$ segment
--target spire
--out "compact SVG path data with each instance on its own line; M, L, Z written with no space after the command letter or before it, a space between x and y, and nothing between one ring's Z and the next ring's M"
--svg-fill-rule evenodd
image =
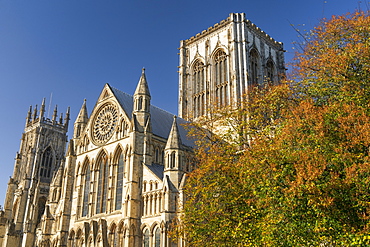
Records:
M63 113L61 113L60 116L59 120L59 124L62 125L63 123Z
M132 114L135 116L133 117L135 129L140 132L144 132L146 127L150 127L150 123L147 122L150 121L150 108L151 102L150 104L151 97L149 91L148 85L145 74L145 69L142 69L142 73L140 78L136 89L134 95L133 110ZM148 128L147 131L149 130Z
M37 104L34 109L33 116L32 115L33 120L36 120L37 116Z
M143 67L141 76L140 78L136 89L134 95L145 95L150 97L150 94L148 84L146 78L145 71L145 67L144 69Z
M172 126L170 133L168 137L167 143L165 149L180 149L181 141L181 140L177 124L177 118L175 115L174 118Z
M43 119L45 111L45 99L44 97L41 105L40 114L40 120L44 120Z
M54 111L52 119L53 124L56 123L57 119L57 104L54 109Z
M84 101L77 118L75 122L76 123L87 123L88 119L87 109L86 104L86 99L84 99ZM69 114L69 110L67 113Z
M85 128L88 121L88 117L86 103L86 99L84 99L84 102L81 108L76 120L74 124L74 138L79 138L81 134L81 131ZM69 109L67 113L68 115L68 120L69 118Z
M26 123L27 125L29 123L31 119L32 109L32 105L30 105L29 110L27 114Z
M70 107L68 107L66 112L66 116L64 120L65 129L69 129L68 128L70 117Z

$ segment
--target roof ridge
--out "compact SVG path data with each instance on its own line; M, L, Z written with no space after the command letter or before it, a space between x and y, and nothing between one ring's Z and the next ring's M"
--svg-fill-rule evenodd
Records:
M174 114L155 105L154 106L151 102L150 106L155 108L161 111L172 115L173 117L174 115L181 119L183 118L177 116L179 115L175 114ZM120 90L121 89L117 89L116 87L111 86L112 89L119 91L119 92L131 97L133 97L133 95L132 95Z
M111 89L113 89L128 96L134 97L133 96L133 95L127 93L115 87L111 86L110 85Z

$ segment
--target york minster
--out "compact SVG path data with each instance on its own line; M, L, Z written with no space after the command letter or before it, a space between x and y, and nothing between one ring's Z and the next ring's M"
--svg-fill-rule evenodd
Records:
M132 96L108 84L103 85L98 99L86 99L96 102L90 114L81 91L81 107L77 119L70 119L70 108L61 114L56 107L50 120L45 114L45 99L41 101L40 107L32 106L25 112L26 120L19 150L16 155L13 173L9 179L4 208L0 213L0 246L7 247L22 246L26 247L87 246L164 247L187 246L184 240L175 241L170 240L168 233L172 220L180 213L184 198L183 187L186 182L186 174L197 168L193 156L194 140L188 139L185 124L209 113L212 105L226 106L241 101L248 87L263 84L266 80L277 84L285 73L283 44L275 40L246 18L245 14L231 13L228 18L186 40L180 41L179 54L179 82L178 117L151 104L150 84L150 74L143 69L138 79L137 86ZM72 138L68 140L67 135L68 127L73 124Z

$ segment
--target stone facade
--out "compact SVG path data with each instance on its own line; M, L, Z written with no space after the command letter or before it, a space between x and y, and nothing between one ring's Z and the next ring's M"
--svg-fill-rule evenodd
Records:
M62 116L58 119L56 108L52 120L44 118L45 106L44 101L40 110L29 111L20 149L17 154L13 175L9 181L4 210L0 210L0 246L6 247L21 246L29 247L38 246L68 246L73 247L86 246L164 247L185 246L184 241L172 242L167 234L173 218L181 211L181 203L184 199L183 188L186 181L186 174L194 168L192 147L195 143L188 139L183 125L186 121L152 105L148 84L144 69L132 97L107 84L103 88L89 117L85 100L74 124L74 134L65 151L69 118L69 109L64 120ZM180 49L179 115L190 120L206 114L212 104L230 105L241 100L243 94L250 86L268 81L277 83L284 73L282 44L275 41L240 14L231 14L229 18L190 39L182 41Z
M220 22L189 39L181 41L180 46L179 83L179 116L188 120L194 120L198 117L204 115L209 112L209 108L217 105L219 106L232 105L233 103L240 102L250 86L260 85L266 82L278 83L285 74L283 44L276 41L246 18L244 14L232 13L227 19Z
M0 221L3 226L0 226L0 243L4 246L33 246L35 241L35 236L36 229L40 227L42 223L42 216L47 202L50 189L50 184L55 173L64 161L67 138L66 134L68 129L69 117L69 108L66 114L64 121L62 115L58 118L57 113L57 108L55 108L52 119L49 119L44 116L45 110L45 100L43 100L40 110L38 111L36 106L33 111L31 106L27 116L25 129L21 139L20 149L15 158L14 172L8 183L8 187L5 200L4 209Z

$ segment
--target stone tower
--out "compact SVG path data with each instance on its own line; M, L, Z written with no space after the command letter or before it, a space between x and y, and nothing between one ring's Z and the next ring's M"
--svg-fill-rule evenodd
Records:
M242 101L244 95L250 86L261 85L265 82L274 83L278 83L285 74L283 44L276 41L271 37L246 18L244 13L233 13L226 19L188 39L180 42L179 81L179 116L187 120L193 120L200 116L207 114L214 105L220 107L237 103Z
M186 119L192 120L208 113L214 104L220 106L233 105L243 100L243 95L250 86L260 85L265 82L278 83L284 74L284 60L282 46L246 19L244 14L231 14L227 19L187 40L180 42L179 118L172 114L151 104L151 97L144 69L142 72L134 94L130 96L106 83L89 115L85 100L74 124L74 132L65 155L69 117L69 109L64 117L58 117L56 107L51 119L45 118L45 99L39 110L30 108L27 117L26 125L14 168L14 173L8 184L4 211L0 209L0 247L20 246L57 247L115 246L134 247L148 246L157 247L183 247L187 244L182 240L174 242L169 235L174 218L181 213L185 197L184 190L187 174L195 168L193 149L196 143L187 137Z
M35 239L36 230L40 225L41 218L45 208L45 204L49 194L50 184L54 174L64 160L65 150L67 138L66 134L68 129L69 117L69 109L67 110L64 120L62 113L58 118L57 107L55 107L51 120L45 116L45 98L39 111L36 106L32 112L32 105L27 115L25 128L21 140L20 148L15 159L14 171L9 181L5 201L3 219L5 225L3 232L2 246L33 246Z

